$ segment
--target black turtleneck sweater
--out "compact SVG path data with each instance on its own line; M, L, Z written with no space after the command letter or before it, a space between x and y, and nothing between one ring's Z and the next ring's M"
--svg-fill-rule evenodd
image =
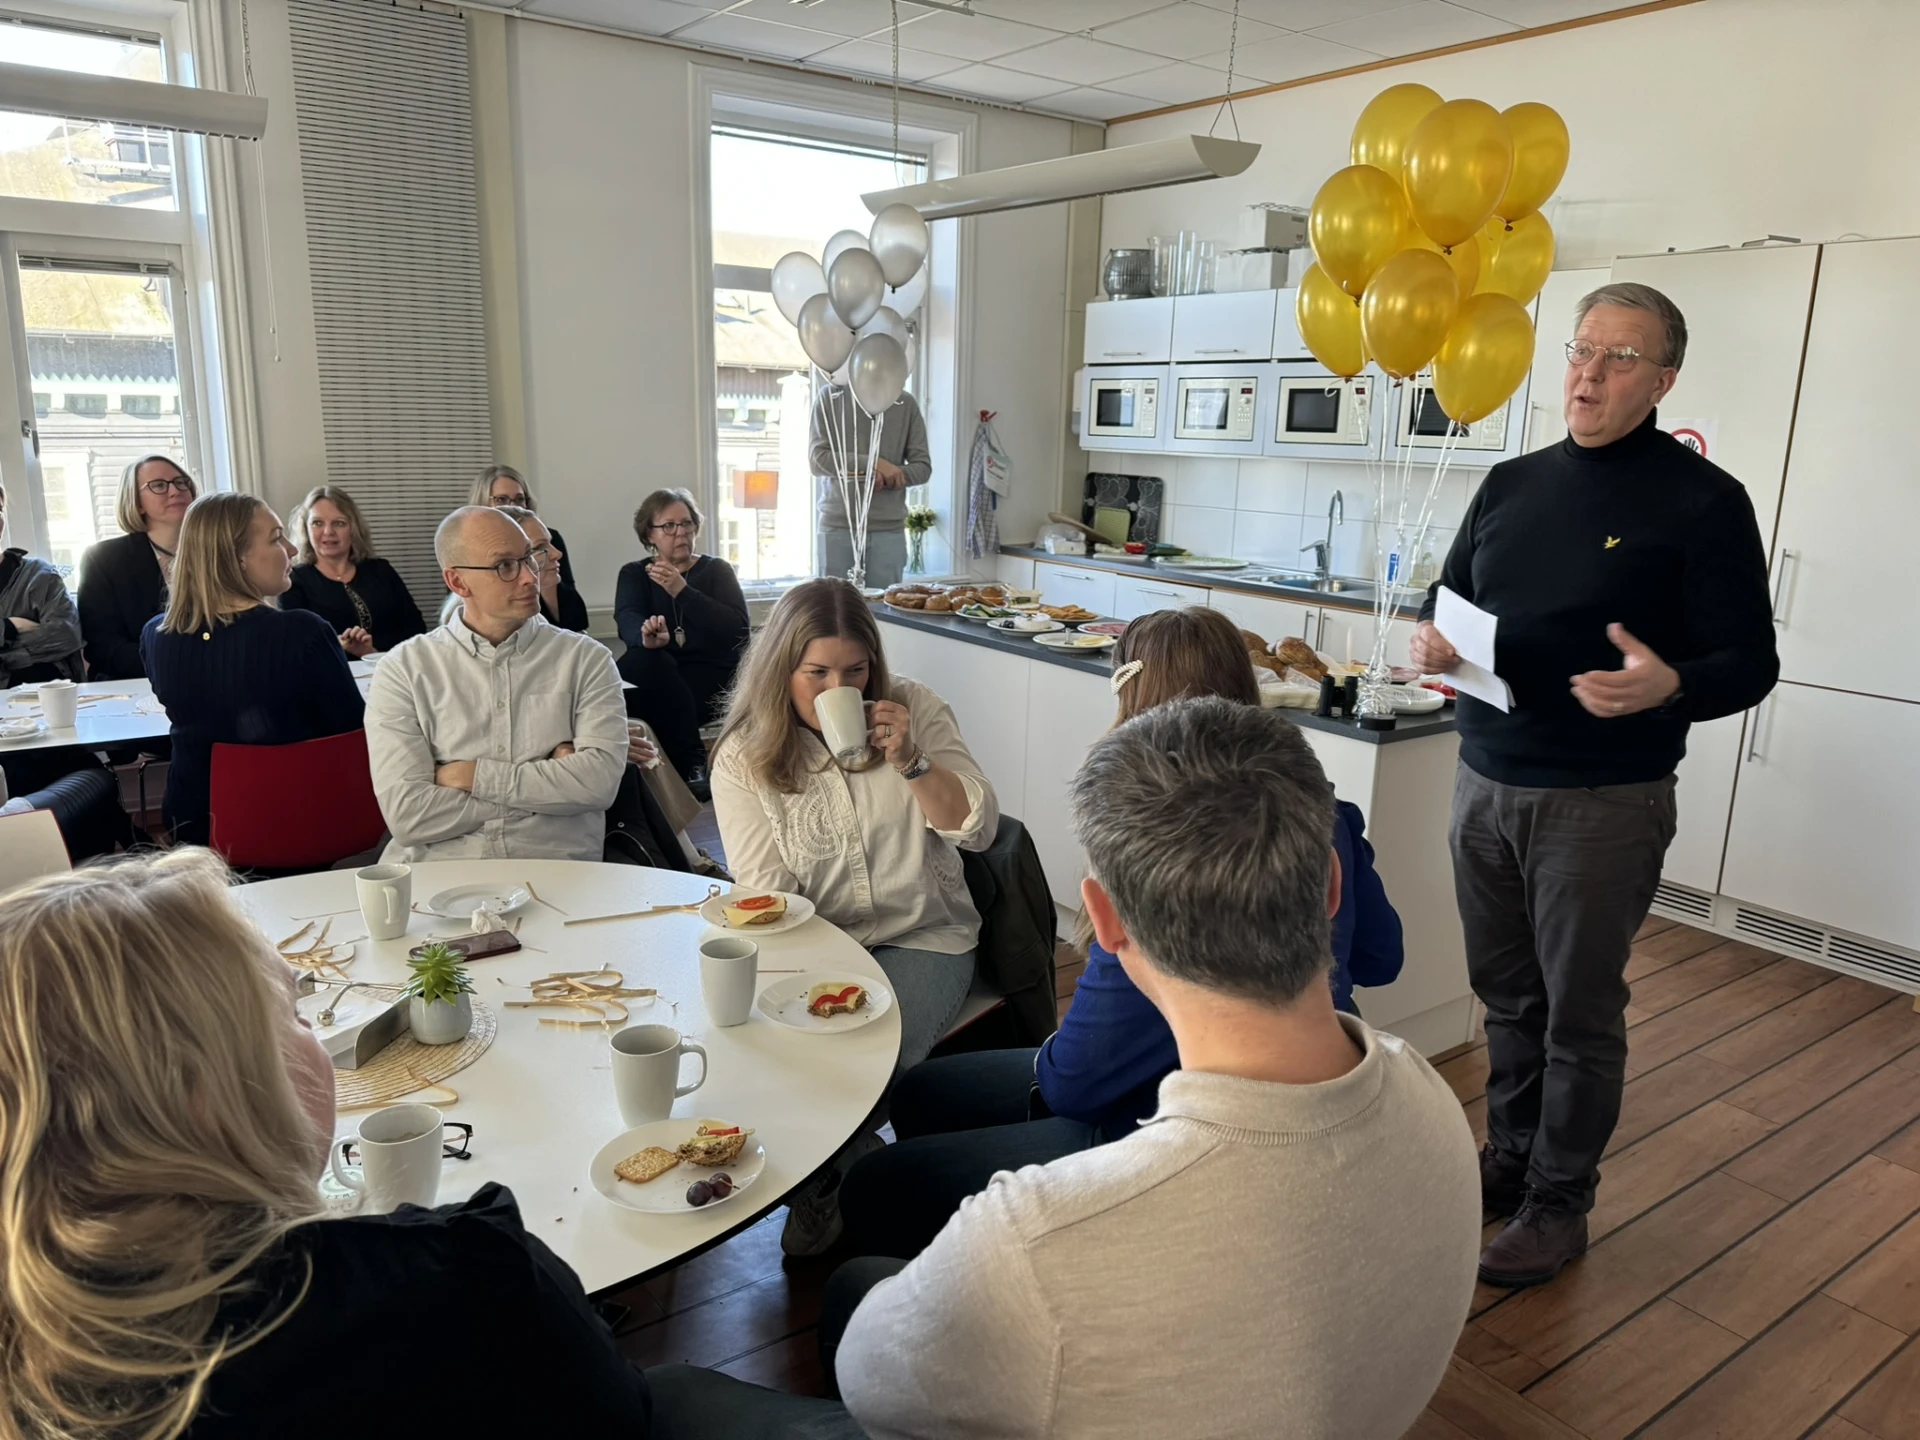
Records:
M1653 415L1616 443L1588 448L1567 440L1491 468L1470 505L1439 581L1497 618L1496 669L1515 694L1510 714L1462 696L1458 713L1462 761L1492 781L1521 787L1590 787L1651 781L1669 775L1683 756L1688 724L1737 713L1763 700L1779 675L1764 549L1750 499L1739 481L1657 429ZM1662 708L1617 718L1593 717L1574 699L1569 681L1578 673L1621 668L1623 657L1605 632L1616 621L1673 667L1681 678L1681 696ZM1435 601L1430 594L1421 616L1431 620Z

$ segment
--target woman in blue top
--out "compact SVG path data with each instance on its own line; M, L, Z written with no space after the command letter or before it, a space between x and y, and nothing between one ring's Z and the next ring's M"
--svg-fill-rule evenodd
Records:
M966 1197L984 1189L993 1173L1051 1160L1131 1133L1157 1106L1160 1080L1180 1065L1172 1030L1111 953L1090 942L1086 967L1060 1029L1040 1048L975 1052L925 1061L902 1076L891 1100L891 1119L899 1141L861 1159L848 1173L839 1193L843 1224L858 1253L911 1258L927 1246ZM1241 632L1219 611L1195 607L1151 613L1133 622L1115 652L1113 685L1118 698L1117 725L1160 703L1209 694L1258 705L1258 691ZM1337 801L1334 845L1342 867L1342 901L1333 921L1335 1006L1358 1015L1351 989L1386 985L1398 977L1403 961L1402 926L1374 869L1360 810Z

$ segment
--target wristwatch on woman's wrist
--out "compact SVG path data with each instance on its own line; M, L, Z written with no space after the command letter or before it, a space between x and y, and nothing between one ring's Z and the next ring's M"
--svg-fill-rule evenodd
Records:
M933 761L917 748L913 757L906 765L894 767L902 778L910 782L918 780L927 774L933 767Z

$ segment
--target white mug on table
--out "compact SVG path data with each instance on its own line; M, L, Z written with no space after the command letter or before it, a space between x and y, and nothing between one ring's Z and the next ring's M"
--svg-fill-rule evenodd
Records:
M869 747L867 718L864 697L859 689L849 686L840 686L823 692L815 698L815 709L827 747L836 760L846 763L854 762L864 757Z
M702 942L699 948L702 992L709 1019L715 1026L728 1027L745 1023L749 1017L757 989L757 943L737 937L716 937Z
M329 1154L330 1169L340 1185L364 1195L368 1213L386 1213L405 1203L430 1208L436 1201L443 1156L444 1119L438 1108L422 1104L404 1104L379 1110L362 1121L355 1137L335 1142ZM348 1148L359 1149L360 1165L350 1166L344 1160Z
M356 889L359 906L370 937L375 940L395 939L406 933L411 903L411 869L406 864L383 864L364 868L356 872Z
M76 727L78 694L76 684L70 680L61 679L42 682L38 688L38 695L46 724L51 729L67 729Z
M624 1123L631 1128L669 1117L675 1100L699 1088L707 1077L707 1054L702 1046L684 1039L674 1027L657 1024L632 1026L617 1033L611 1041L612 1068L616 1097ZM701 1057L700 1077L686 1085L679 1084L680 1056L690 1052Z

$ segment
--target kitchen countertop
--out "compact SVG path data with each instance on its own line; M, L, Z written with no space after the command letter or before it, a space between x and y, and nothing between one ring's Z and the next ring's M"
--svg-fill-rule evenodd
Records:
M1030 638L989 629L986 625L949 614L932 614L896 609L881 602L874 602L874 612L879 620L1006 652L1022 658L1065 667L1104 679L1112 675L1111 650L1081 655L1053 650L1033 642ZM1372 744L1384 744L1453 732L1455 725L1454 709L1449 707L1424 715L1402 715L1392 731L1363 730L1355 721L1315 715L1312 711L1288 708L1281 713L1304 727ZM1003 547L1003 553L1021 553L1020 547ZM1135 565L1126 569L1147 568Z
M1054 555L1040 546L1003 544L999 552L1007 556L1092 568L1123 575L1150 576L1161 581L1228 590L1303 604L1371 613L1374 607L1371 590L1365 595L1297 589L1245 579L1246 575L1261 571L1261 565L1250 562L1246 570L1222 571L1200 571L1166 567L1151 560L1130 561L1101 556ZM1425 596L1415 591L1394 610L1396 618L1415 619Z

